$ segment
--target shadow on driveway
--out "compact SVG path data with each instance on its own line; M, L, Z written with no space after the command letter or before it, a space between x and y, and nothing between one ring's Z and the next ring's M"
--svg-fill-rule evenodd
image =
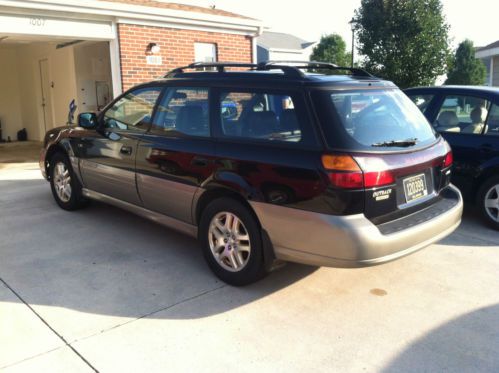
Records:
M30 304L68 308L86 313L137 318L162 310L172 308L168 313L168 318L200 318L227 311L266 296L291 285L314 272L318 268L301 265L290 264L272 273L262 281L244 288L234 289L231 302L215 303L204 309L190 309L188 314L177 313L173 307L177 305L227 286L212 275L202 257L197 241L127 212L104 204L93 203L86 209L73 212L62 211L54 202L48 183L42 180L19 180L15 181L0 181L0 277L15 290Z
M480 309L455 319L437 328L410 345L405 351L396 358L383 370L387 373L412 372L499 372L499 354L496 349L499 341L499 304Z

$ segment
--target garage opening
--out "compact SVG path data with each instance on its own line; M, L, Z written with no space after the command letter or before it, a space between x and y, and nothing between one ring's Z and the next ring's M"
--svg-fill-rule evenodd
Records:
M113 95L109 41L89 41L66 39L52 39L23 35L0 35L0 124L1 128L0 141L17 141L19 130L26 129L27 140L41 141L46 131L54 127L63 126L75 121L79 112L98 111L112 99Z

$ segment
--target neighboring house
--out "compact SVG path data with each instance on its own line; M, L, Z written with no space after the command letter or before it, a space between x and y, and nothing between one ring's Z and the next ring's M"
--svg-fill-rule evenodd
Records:
M260 21L217 9L147 0L37 0L0 0L0 120L4 139L15 139L18 130L26 127L29 140L41 140L48 129L66 124L70 102L74 99L79 111L97 111L121 92L138 83L163 76L170 69L196 61L256 61L256 48L255 37L261 33L262 25Z
M282 33L265 31L257 39L257 61L259 62L269 60L287 60L308 61L317 42L308 42L293 35Z
M475 57L481 59L484 63L487 70L487 74L486 85L491 86L499 86L499 40L486 46L476 48Z

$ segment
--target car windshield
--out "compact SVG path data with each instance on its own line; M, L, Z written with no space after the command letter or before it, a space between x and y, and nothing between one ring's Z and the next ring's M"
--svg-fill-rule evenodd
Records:
M392 148L412 148L426 145L434 141L437 135L421 112L407 96L397 89L382 89L384 90L340 91L315 91L315 102L329 145L334 148L345 148L345 144L349 150L359 150Z

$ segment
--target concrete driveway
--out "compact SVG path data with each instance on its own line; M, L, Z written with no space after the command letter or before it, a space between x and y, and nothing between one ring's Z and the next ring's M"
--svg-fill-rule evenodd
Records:
M41 371L60 372L98 371L102 372L255 371L421 372L426 371L499 372L499 232L485 228L469 210L460 228L452 236L413 255L381 266L353 270L309 267L291 264L273 273L261 282L245 288L233 288L217 280L207 269L195 241L123 211L97 203L79 212L67 212L58 208L52 198L48 184L40 178L34 163L0 167L0 369L9 372Z

